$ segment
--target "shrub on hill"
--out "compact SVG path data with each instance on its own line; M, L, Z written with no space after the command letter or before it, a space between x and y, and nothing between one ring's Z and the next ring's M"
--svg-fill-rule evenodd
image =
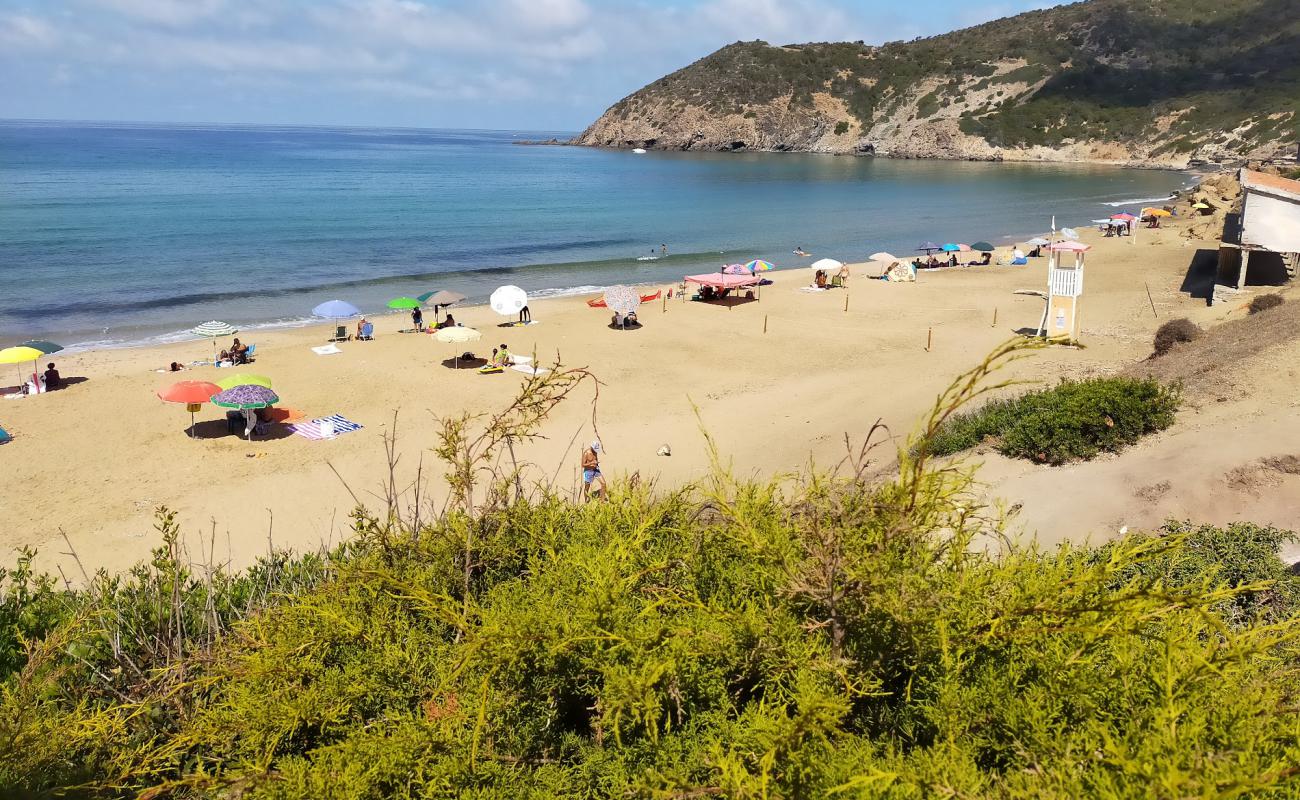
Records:
M1249 314L1256 314L1282 305L1285 301L1281 294L1271 293L1258 296L1252 299L1249 305Z
M1163 430L1173 423L1179 397L1177 389L1162 386L1158 381L1126 378L1098 378L1078 382L1065 381L1054 387L1007 399L995 400L971 412L954 415L945 421L930 444L933 455L950 455L975 446L987 439L995 439L997 449L1005 455L1053 464L1090 459L1102 452L1115 452L1149 434Z
M1178 344L1194 341L1202 335L1202 329L1188 318L1180 318L1164 323L1158 328L1153 341L1153 357L1157 357L1165 354Z

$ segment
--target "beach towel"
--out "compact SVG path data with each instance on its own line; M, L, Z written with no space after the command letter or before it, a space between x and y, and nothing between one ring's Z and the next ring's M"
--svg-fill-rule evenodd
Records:
M348 420L340 415L336 414L331 416L293 424L288 426L294 433L310 440L320 440L328 438L322 431L322 423L327 421L332 422L335 436L361 429L362 425Z
M324 346L312 347L311 350L318 355L322 355L337 354L343 352L343 351L333 344L329 344Z
M517 363L510 368L513 370L527 375L534 376L542 375L550 371L545 367L535 367L530 364L522 363Z
M805 287L800 287L800 291L815 293L821 292L828 291L828 289L823 287L809 286L803 286Z

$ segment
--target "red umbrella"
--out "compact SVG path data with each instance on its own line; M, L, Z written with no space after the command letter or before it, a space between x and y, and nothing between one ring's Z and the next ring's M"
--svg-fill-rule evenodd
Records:
M180 381L157 392L158 397L166 402L185 403L191 414L191 423L190 436L194 438L194 414L198 411L201 404L209 401L216 394L222 391L220 387L213 383L205 381Z
M1123 213L1112 214L1110 218L1114 220L1133 221L1137 219L1134 215L1125 212Z

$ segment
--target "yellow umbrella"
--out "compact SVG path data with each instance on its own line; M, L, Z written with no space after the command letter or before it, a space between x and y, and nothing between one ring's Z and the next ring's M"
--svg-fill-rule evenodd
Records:
M1142 210L1142 216L1148 216L1167 217L1171 216L1171 212L1162 209L1152 208L1146 208Z
M0 364L20 364L32 361L35 375L35 362L47 354L43 351L32 347L22 346L16 346L0 350ZM20 371L19 388L24 382Z
M254 385L269 388L273 388L271 379L267 377L259 375L247 373L238 373L225 378L215 383L223 390L242 385Z

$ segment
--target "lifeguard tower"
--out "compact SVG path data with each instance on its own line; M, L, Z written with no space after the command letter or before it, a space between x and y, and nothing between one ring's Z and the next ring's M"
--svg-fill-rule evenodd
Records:
M1048 275L1048 290L1045 294L1036 290L1017 290L1016 294L1024 294L1043 297L1045 301L1044 313L1037 330L1037 335L1052 340L1062 339L1075 342L1078 332L1078 298L1082 295L1085 254L1092 247L1075 241L1060 241L1049 246ZM1069 266L1065 262L1071 253L1074 258Z

